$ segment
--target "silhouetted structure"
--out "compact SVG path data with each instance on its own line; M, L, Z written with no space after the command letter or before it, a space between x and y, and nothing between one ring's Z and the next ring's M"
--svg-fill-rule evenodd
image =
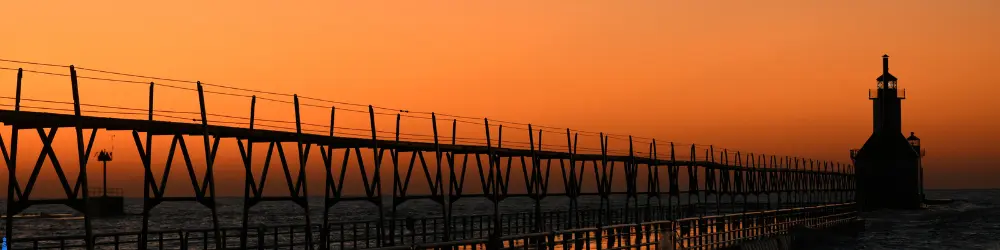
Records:
M101 217L124 216L124 198L121 189L109 189L107 186L107 163L112 160L112 153L103 150L97 154L97 160L102 162L103 168L102 174L103 186L99 189L89 189L92 193L87 204L88 210L89 208L88 214L96 217Z
M857 178L856 189L856 200L863 210L868 211L882 208L899 209L919 208L921 204L920 189L922 184L919 180L919 155L914 145L901 134L901 100L905 98L905 90L901 94L897 87L897 78L888 72L888 56L883 54L883 74L877 78L877 89L869 92L869 97L873 102L873 133L861 149L856 152L852 152L852 157L855 162Z
M102 150L98 155L97 157L98 161L101 161L103 165L102 177L103 183L103 195L101 196L108 196L107 193L107 162L112 161L112 153Z
M93 105L80 102L78 79L100 79L77 75L77 68L68 66L73 102L21 99L23 73L61 75L53 72L19 70L11 110L0 108L0 123L11 128L10 140L0 137L0 149L8 169L5 239L15 249L102 249L123 246L127 249L258 249L288 247L295 249L360 249L394 247L398 249L455 249L460 246L525 247L539 249L557 242L569 250L596 247L621 249L645 242L659 242L659 234L669 234L681 245L693 248L733 246L751 238L780 234L795 225L827 227L855 220L853 166L803 158L735 152L710 146L662 143L658 152L656 140L642 142L628 135L617 139L629 151L609 149L611 134L592 133L600 143L598 150L579 147L581 130L548 128L546 139L556 133L558 144L542 144L542 130L531 125L512 127L527 132L527 142L519 146L503 134L505 125L472 118L476 130L484 131L485 138L468 139L457 136L459 116L452 116L450 134L438 132L440 114L424 112L424 126L434 132L423 139L400 138L401 114L379 113L369 104L367 112L347 108L299 103L299 95L288 95L288 100L260 99L293 104L294 128L256 124L256 119L257 96L247 96L250 106L249 118L207 113L206 94L234 95L204 90L201 82L191 82L198 97L199 111L187 113L198 119L165 120L177 111L154 109L154 83L148 83L148 106L141 119L106 117L80 107ZM144 170L141 228L136 232L95 233L90 221L102 212L84 208L103 198L103 190L88 187L87 165L97 131L130 131ZM245 173L241 227L220 227L215 190L215 160L221 141L238 146ZM15 237L14 217L35 204L63 204L83 213L83 235L48 237ZM45 166L53 169L67 197L53 199L32 197L38 174L20 179L16 173L20 132L38 132L43 149L30 172L37 173ZM211 229L151 230L150 211L162 202L194 201L211 211ZM304 224L282 225L250 225L251 208L265 201L291 201L302 208ZM53 140L59 128L75 130L78 161L70 167L80 170L73 184L58 163ZM311 218L307 185L306 168L311 151L319 151L323 179L322 218ZM348 201L365 201L378 217L362 221L348 221L331 216L331 208ZM333 124L343 122L343 111L367 113L371 134L354 135ZM330 111L329 130L306 130L299 110L304 106ZM417 218L399 218L398 206L413 199L435 202L440 210ZM186 171L194 194L168 195L165 191L173 164L174 171ZM454 204L477 198L493 205L492 214L459 214ZM72 112L56 113L22 110L22 100L72 105ZM269 169L284 175L288 193L269 194L264 192ZM164 168L154 168L153 143L169 144ZM515 197L534 211L504 213L499 204ZM395 116L395 132L384 132L376 127L376 115ZM541 201L550 197L563 197L568 204L559 210L542 211ZM598 198L597 208L581 206L580 198ZM191 138L204 145L202 153L187 149ZM345 184L365 190L355 196L345 192ZM426 182L426 191L410 187L411 181ZM508 187L520 176L524 189ZM265 158L254 162L254 144ZM135 112L133 107L98 106ZM111 154L97 156L99 161L111 161ZM290 146L295 158L288 159L285 147ZM344 178L349 171L359 176ZM196 152L204 158L191 160ZM231 123L221 118L241 120ZM195 167L205 171L197 175Z

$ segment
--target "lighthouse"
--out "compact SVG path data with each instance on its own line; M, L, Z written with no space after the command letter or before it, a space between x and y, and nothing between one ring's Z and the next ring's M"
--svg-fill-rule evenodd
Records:
M901 103L905 98L905 91L900 91L896 77L889 73L888 55L882 55L882 73L876 80L876 89L869 90L869 98L873 104L873 132L860 150L852 153L852 159L855 163L856 185L856 202L866 211L881 209L911 209L920 208L922 204L922 184L920 180L920 158L919 149L901 133Z

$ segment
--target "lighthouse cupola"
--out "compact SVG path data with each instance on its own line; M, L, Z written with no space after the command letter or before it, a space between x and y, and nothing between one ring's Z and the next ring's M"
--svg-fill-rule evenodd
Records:
M901 96L898 87L897 78L888 72L888 55L882 55L882 73L877 79L877 88L870 91L869 97L873 102L873 132L882 131L897 133L901 133L901 100L905 99L905 89Z
M888 70L888 55L884 54L882 57L882 70L883 68L882 74L877 79L877 89L897 89L897 78L890 74Z

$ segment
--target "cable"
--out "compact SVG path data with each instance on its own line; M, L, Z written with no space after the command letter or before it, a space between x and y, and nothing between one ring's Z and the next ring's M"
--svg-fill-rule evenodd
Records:
M387 108L339 101L335 101L305 96L297 96L301 99L351 106L369 107L373 109L396 111L404 113L433 114L451 118L473 120L460 122L480 125L485 125L485 123L474 122L480 118L422 111L411 111L404 109ZM200 83L193 81L117 72L83 67L74 67L75 69L115 75L183 83ZM652 138L633 136L627 136L608 133L601 133L579 130L570 130L578 133L594 135L603 135L610 139L639 141L652 141ZM207 83L202 83L200 85L233 90L281 96L296 96L292 94L265 91ZM155 84L150 82L83 76L78 75L77 78L104 81L139 84ZM5 59L0 58L0 61L7 62L52 67L59 67L64 68L69 66L44 63ZM493 120L490 126L499 127L505 124L528 126L528 123L499 120ZM239 97L253 97L249 95L203 90L204 93ZM24 72L60 76L70 76L66 74L20 69ZM191 91L197 91L197 89L166 84L157 84L165 87ZM295 104L293 102L261 97L257 97L262 100L290 104ZM563 129L554 127L541 125L530 125L534 127L538 127L540 131L545 128L552 129L559 131ZM140 110L128 108L80 104L93 107L110 108L132 110ZM320 108L329 108L320 105L299 103L302 106ZM214 114L216 116L237 119L248 119L246 118ZM361 113L369 113L363 111L340 108L340 110ZM371 112L378 115L404 115L378 112ZM407 115L405 116L411 118L429 119L431 118ZM521 131L527 129L511 125L510 127ZM0 67L5 70L19 70L11 68ZM314 126L324 126L313 124L303 124ZM160 111L169 113L170 111ZM382 131L375 132L388 133Z
M7 62L18 63L27 64L44 66L55 67L69 67L67 66L60 65L41 63L33 62L21 61L5 59L0 59L0 61Z
M197 83L196 81L180 80L168 78L148 76L87 68L79 67L74 67L77 69L124 76L170 81L186 83ZM356 106L369 106L373 108L385 110L405 112L411 112L404 109L398 109L388 108L345 102L328 100L304 96L298 96L301 98L311 100L337 104ZM248 92L285 96L294 96L293 94L281 93L248 89L215 84L201 83L203 85ZM42 65L59 66L52 64L38 63L1 59L3 61ZM505 123L526 126L526 123L515 122L499 120L494 120L495 123ZM465 119L478 120L478 118L463 116L444 114L440 115ZM212 93L217 94L249 97L245 95L217 92ZM287 103L287 101L280 101L272 99L267 99L261 98L265 100ZM431 112L421 111L413 111L416 113L428 114ZM539 127L554 129L559 129L554 127L544 126L539 125ZM642 139L651 140L651 138L633 137L635 139ZM620 136L612 134L605 134L612 138L622 139L610 136ZM592 133L596 134L595 132L579 131L582 132ZM498 126L501 124L496 124L492 126Z

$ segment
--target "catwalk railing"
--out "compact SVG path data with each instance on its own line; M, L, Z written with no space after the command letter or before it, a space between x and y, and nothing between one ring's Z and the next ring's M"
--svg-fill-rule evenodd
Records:
M841 225L845 225L858 218L854 203L826 205L700 217L687 218L676 220L622 224L509 236L493 239L471 240L381 248L385 250L422 249L555 249L725 249L753 240L780 235L789 234L793 228L802 227L814 229L823 229Z
M504 248L567 249L613 249L620 248L657 249L664 244L673 244L675 249L714 249L731 246L760 238L789 233L789 229L799 226L821 229L825 227L844 224L857 217L853 203L811 206L780 209L729 213L719 215L684 217L675 220L663 219L659 216L639 224L623 222L618 218L607 225L595 224L596 215L582 228L566 228L555 215L566 215L562 213L545 213L546 225L558 225L537 233L531 232L532 213L510 214L504 216L507 227L503 237L495 239L488 238L488 223L490 215L463 217L459 218L461 222L453 228L460 237L448 242L440 241L441 228L427 228L432 222L436 227L441 218L422 220L412 231L405 234L401 231L396 247L385 247L381 249L487 249L490 244L500 244ZM248 249L306 248L312 242L312 248L320 248L320 242L326 242L327 249L360 249L371 248L376 245L372 221L358 222L332 223L327 227L339 229L340 235L331 235L327 242L315 237L310 241L306 240L305 225L266 226L260 224L248 232ZM212 229L148 231L147 247L159 249L213 249L215 237ZM26 238L9 249L73 249L85 247L85 236ZM98 234L94 235L95 247L101 249L139 249L139 232ZM228 249L240 249L242 228L222 228L221 233L222 245ZM457 227L478 219L481 227L471 228ZM313 225L312 230L321 230L322 225ZM344 235L349 231L355 234Z
M484 198L494 206L489 225L491 238L501 237L505 231L500 202L512 197L525 197L532 200L533 218L542 218L541 201L549 197L568 197L567 212L574 215L580 212L579 197L592 196L601 198L596 218L596 225L613 224L611 195L625 195L625 203L621 208L628 219L620 223L645 223L637 201L673 208L681 206L683 191L688 204L709 202L709 197L715 197L715 203L748 203L748 197L789 204L850 202L853 198L853 168L849 165L791 157L755 154L695 145L683 146L667 143L667 153L660 153L655 140L569 130L537 129L530 124L507 122L491 125L488 119L477 122L461 116L451 116L451 137L439 135L438 114L401 110L395 114L375 112L376 107L369 105L367 112L334 107L300 103L300 99L355 105L293 95L259 92L263 94L292 97L290 101L205 90L202 83L194 82L195 88L98 77L77 76L77 69L70 65L68 74L18 69L16 90L10 110L0 110L0 122L12 127L9 151L5 142L0 144L8 170L7 216L5 234L8 244L19 244L18 236L13 233L13 216L36 204L63 204L82 212L89 201L87 166L97 131L130 131L144 170L142 224L137 241L141 250L149 240L149 212L162 202L195 201L212 211L212 248L222 249L224 239L216 208L215 160L221 139L235 139L245 172L240 248L248 247L254 226L249 225L250 208L264 201L289 201L303 208L305 225L314 225L308 204L306 166L314 145L320 153L325 174L322 222L319 227L301 226L307 245L328 246L330 235L341 229L331 228L329 209L344 201L368 201L382 211L388 208L394 215L399 205L409 200L424 199L438 203L442 225L455 225L454 203L471 198ZM79 79L148 85L148 109L80 103ZM22 78L24 72L69 77L73 103L22 98ZM67 179L53 149L53 139L60 127L75 129L79 172L74 185ZM36 130L43 147L26 185L22 187L16 173L19 133L23 130ZM154 89L156 85L197 92L199 112L186 112L154 109ZM206 93L249 98L249 118L207 113ZM52 165L67 199L30 199L38 174L47 159ZM189 196L167 196L165 190L173 159L179 146L194 193ZM295 121L256 119L257 99L292 104ZM340 130L366 130L334 126L335 122L344 119L337 111L368 113L370 138L357 138ZM380 212L375 223L375 247L393 246L397 241L395 232L403 225ZM288 195L265 195L263 191L272 158L277 155L288 190ZM159 179L154 178L151 154L154 135L171 137L166 164ZM204 145L204 173L199 181L185 138L199 139ZM400 132L402 116L427 120L431 136ZM329 125L302 123L303 107L322 108L329 110ZM461 118L463 123L481 124L485 137L478 141L458 136L457 126ZM580 133L597 135L599 153L580 153ZM253 145L268 144L260 177L254 174ZM395 133L376 130L376 116L395 117ZM542 131L565 135L565 146L542 144ZM89 249L96 243L90 217L84 212L84 238ZM504 127L526 131L527 142L504 140ZM415 165L418 169L416 180L426 181L424 194L415 194L410 189ZM386 151L393 169L391 183L385 184L382 179ZM451 227L443 227L439 243L461 239ZM350 197L344 191L345 184L360 185L364 194ZM72 109L26 106L22 102L72 105ZM184 81L95 70L90 71L116 75L190 83ZM479 183L466 182L469 163L475 164ZM611 149L611 138L627 141L628 151ZM571 215L566 222L569 228L586 228L582 220ZM530 228L536 233L546 232L548 226L541 220L534 220ZM290 130L257 122L295 124ZM295 144L295 153L286 158L284 144ZM142 115L143 119L111 117L107 114ZM521 179L523 192L511 187L512 179ZM175 115L197 115L181 123ZM636 142L643 143L648 152L637 151ZM349 168L359 176L345 180ZM219 85L206 85L224 89L249 90ZM82 106L118 111L82 110ZM302 126L322 127L326 130L308 130ZM411 159L408 165L398 163L407 156ZM557 180L556 187L550 186L553 174ZM246 119L243 124L230 119ZM63 66L29 63L49 67ZM210 117L221 121L209 123ZM382 189L391 188L391 195ZM23 108L47 111L27 111Z

